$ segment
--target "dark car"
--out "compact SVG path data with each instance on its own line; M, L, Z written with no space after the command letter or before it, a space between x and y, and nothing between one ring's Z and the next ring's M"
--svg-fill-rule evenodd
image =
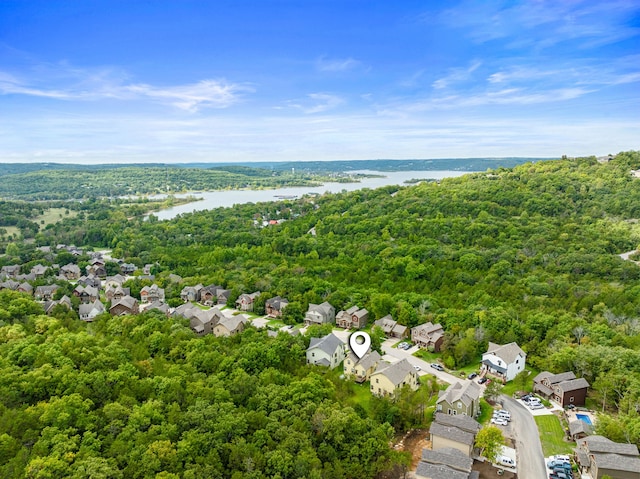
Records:
M473 372L468 375L468 379L470 379L470 380L475 378L476 376L477 378L477 373L475 372Z
M485 377L480 378L477 382L479 383L477 384L483 384L489 380Z
M439 371L444 371L444 367L437 363L432 363L430 366L430 367Z

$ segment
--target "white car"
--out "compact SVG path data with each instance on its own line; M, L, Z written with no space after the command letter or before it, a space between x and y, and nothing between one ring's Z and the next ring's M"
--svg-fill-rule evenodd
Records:
M535 402L533 403L529 403L529 408L533 410L539 409L543 409L545 407L539 402Z
M415 365L413 366L416 371L421 371L421 367L417 365Z
M516 462L512 459L506 456L501 456L496 457L496 464L502 465L507 467L514 468L516 467Z
M492 417L491 421L489 421L493 424L499 425L502 426L507 426L508 424L507 420L503 418L499 417Z

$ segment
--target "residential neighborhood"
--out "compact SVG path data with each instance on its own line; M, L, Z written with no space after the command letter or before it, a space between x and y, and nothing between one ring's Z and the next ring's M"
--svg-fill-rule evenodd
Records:
M493 380L501 384L510 382L526 368L526 353L516 342L500 344L489 342L475 372L467 378L455 377L437 363L429 363L413 355L422 350L435 354L442 353L446 332L441 323L428 321L412 328L399 323L389 314L371 322L369 310L356 305L338 312L329 302L309 305L300 327L278 327L287 334L300 334L311 326L333 326L334 331L321 337L311 337L305 355L308 366L341 371L345 380L365 385L372 396L394 400L403 388L414 392L421 386L421 375L434 374L441 385L433 408L434 414L427 436L429 447L422 450L415 472L416 478L479 478L478 471L473 470L474 464L482 458L475 446L475 439L482 426L476 420L483 414L481 402L486 384ZM62 267L35 265L28 274L21 274L21 265L4 266L0 275L0 289L10 289L32 296L41 303L45 314L53 314L57 306L76 311L80 320L90 322L107 313L112 316L139 314L144 311L155 310L166 316L186 318L195 335L234 336L252 325L259 328L280 320L289 301L279 295L264 300L264 317L257 317L253 309L262 292L239 293L230 309L227 303L232 292L219 285L184 285L180 291L180 304L171 308L166 302L166 292L148 274L143 277L149 282L140 288L137 297L132 296L129 280L142 277L131 264L123 263L112 277L106 274L107 261L95 254L85 274L71 263ZM576 442L575 460L584 479L599 479L606 474L615 479L636 478L640 460L637 449L594 435L593 423L584 408L590 384L571 371L555 373L544 371L529 380L534 395L517 402L530 417L542 414L556 414L565 420L567 440ZM360 358L348 346L349 331L377 328L386 336L381 353L371 348ZM510 426L510 417L495 412L492 420L508 437L518 437L517 431ZM525 451L511 448L514 468L508 463L495 465L496 470L516 470L515 463L526 466L526 459L515 457ZM55 279L55 283L41 284L48 277ZM61 294L69 283L71 295ZM549 402L549 408L541 404L543 400Z

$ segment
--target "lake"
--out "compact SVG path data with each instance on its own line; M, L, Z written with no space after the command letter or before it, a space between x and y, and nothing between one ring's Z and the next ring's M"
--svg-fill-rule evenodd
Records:
M215 191L192 193L191 195L202 200L173 207L153 213L159 220L170 220L181 214L221 207L230 207L236 204L254 203L280 200L293 197L298 198L308 194L337 193L343 191L354 191L366 188L373 189L390 185L405 185L406 181L414 179L440 179L460 176L471 173L467 171L440 170L434 171L414 171L384 172L365 170L350 172L352 173L372 174L385 176L370 178L362 178L358 183L345 183L329 182L317 187L292 187L273 189L251 190L253 189ZM182 197L190 195L175 195Z

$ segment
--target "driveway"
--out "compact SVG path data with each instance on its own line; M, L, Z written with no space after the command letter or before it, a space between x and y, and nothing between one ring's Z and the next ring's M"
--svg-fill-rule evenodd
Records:
M440 380L449 384L460 382L464 383L469 381L468 379L457 377L448 373L431 368L429 363L419 358L412 355L411 353L417 349L412 348L407 351L391 347L399 341L396 339L387 339L382 344L382 349L385 354L398 359L407 359L409 363L415 366L418 366L422 369L417 373L421 376L428 374L434 375Z
M547 479L547 472L537 426L533 417L527 408L518 401L503 394L500 398L505 409L511 413L511 418L510 429L513 435L515 443L515 448L518 453L517 466L520 476L529 479Z

